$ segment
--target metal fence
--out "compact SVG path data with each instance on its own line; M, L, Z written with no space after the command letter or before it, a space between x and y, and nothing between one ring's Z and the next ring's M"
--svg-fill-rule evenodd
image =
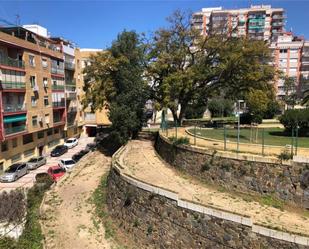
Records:
M249 127L225 126L218 128L206 128L202 125L198 123L190 127L180 127L175 123L166 123L160 127L163 135L170 138L178 139L181 137L187 137L187 140L191 145L201 147L224 151L230 151L238 153L246 153L253 154L289 157L291 158L296 155L309 156L309 137L300 137L299 134L298 128L294 128L289 132L284 132L283 129L275 128L261 128L254 126Z

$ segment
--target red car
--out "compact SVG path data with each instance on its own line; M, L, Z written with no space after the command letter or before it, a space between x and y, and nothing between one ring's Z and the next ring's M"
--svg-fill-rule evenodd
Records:
M57 165L58 166L53 166L48 169L48 173L55 182L56 182L65 174L65 170L59 166Z

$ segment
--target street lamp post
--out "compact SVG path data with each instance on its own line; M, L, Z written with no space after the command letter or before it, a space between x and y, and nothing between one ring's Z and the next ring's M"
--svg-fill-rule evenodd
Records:
M239 100L237 101L238 105L238 120L237 135L237 152L239 152L239 148L240 132L240 103L242 103L245 101L243 100Z

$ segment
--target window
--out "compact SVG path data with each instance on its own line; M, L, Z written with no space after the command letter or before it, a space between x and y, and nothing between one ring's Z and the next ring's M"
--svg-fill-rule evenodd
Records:
M5 141L1 143L1 151L4 152L8 150L8 143L9 142Z
M34 155L35 151L34 147L33 149L30 149L24 152L24 157L29 157Z
M43 68L47 68L48 67L48 63L46 58L42 58L42 66Z
M54 134L58 134L59 132L59 128L54 128Z
M48 87L48 78L45 78L44 76L43 80L43 84L45 88Z
M280 53L287 53L287 49L280 49Z
M51 136L53 133L53 132L52 128L51 128L47 130L47 136Z
M31 96L31 106L33 107L37 106L37 98L35 96Z
M38 125L38 117L36 116L32 116L32 126L35 127Z
M37 134L38 139L40 139L44 138L44 131L39 131Z
M13 138L15 139L12 139L12 146L13 148L17 147L17 138Z
M45 123L48 124L50 123L50 119L49 114L45 114Z
M21 153L19 153L15 155L11 158L12 163L14 163L20 160L21 160Z
M32 134L26 134L28 135L24 135L23 138L23 143L24 145L29 143L33 142L33 138Z
M34 55L29 55L29 65L33 67L35 67L35 59Z
M44 106L49 106L49 103L48 96L44 96Z
M30 81L31 87L34 87L36 84L36 80L35 76L30 76Z

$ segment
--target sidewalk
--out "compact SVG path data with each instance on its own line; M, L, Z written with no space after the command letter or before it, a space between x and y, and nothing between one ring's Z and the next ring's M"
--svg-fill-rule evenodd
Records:
M237 196L217 190L190 177L186 177L174 169L170 167L158 157L150 141L132 140L126 147L120 158L123 163L125 173L141 180L166 189L177 192L182 198L227 211L250 216L254 222L269 227L273 227L295 233L300 233L305 235L309 235L308 217L304 214L285 210L283 211L269 206L263 205L255 201L249 201Z

